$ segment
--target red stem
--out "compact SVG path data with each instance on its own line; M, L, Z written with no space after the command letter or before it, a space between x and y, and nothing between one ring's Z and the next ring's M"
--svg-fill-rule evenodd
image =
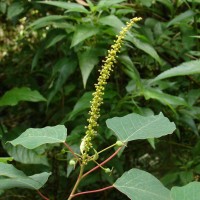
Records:
M63 142L63 143L73 155L78 161L80 165L81 164L80 161L79 157L78 157L69 145L65 142Z
M77 194L72 195L72 197L74 197L85 194L94 193L101 192L109 189L114 188L113 184L112 186L110 186L100 189L88 191L76 193Z
M37 191L37 192L42 198L46 200L50 200L50 199L46 197L38 190Z
M89 174L97 169L105 164L109 161L115 156L116 156L118 152L123 148L121 147L119 148L109 157L104 161L95 167L93 168L89 171L84 174L83 174L82 178L83 178Z

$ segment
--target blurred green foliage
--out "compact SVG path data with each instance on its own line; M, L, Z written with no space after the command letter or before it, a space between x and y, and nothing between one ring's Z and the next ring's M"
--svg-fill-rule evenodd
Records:
M100 67L108 49L121 28L129 19L135 16L141 16L144 20L135 26L127 37L126 41L118 58L118 62L106 89L101 114L99 133L95 142L95 149L102 149L115 141L113 134L105 128L105 119L115 116L121 116L133 112L146 116L163 112L170 120L175 122L177 129L175 134L154 140L131 142L121 157L110 162L108 167L114 167L113 176L106 176L100 171L80 184L82 188L97 188L106 186L107 182L113 183L123 172L131 167L138 167L148 171L159 177L168 188L174 185L183 185L194 180L199 180L200 168L200 161L199 157L200 145L199 135L200 115L199 101L200 93L200 69L200 42L200 0L105 0L97 1L87 0L86 6L74 1L51 1L1 0L0 5L0 73L1 89L0 93L1 133L2 144L0 149L1 157L11 156L21 163L15 162L14 164L28 175L43 172L44 169L54 171L44 191L56 199L64 199L73 185L67 184L75 181L76 173L71 174L72 166L66 166L71 157L69 156L65 159L59 154L60 146L52 146L51 151L46 153L44 149L38 152L27 151L22 148L15 149L5 142L15 138L29 127L43 127L48 125L65 124L68 129L69 136L66 141L75 149L79 149L80 140L84 134L90 102ZM39 199L33 192L21 190L9 190L2 194L7 199L22 199L28 196L32 199ZM126 197L108 191L100 194L83 197L80 199L126 199ZM9 100L4 101L9 95ZM105 154L105 158L109 156Z

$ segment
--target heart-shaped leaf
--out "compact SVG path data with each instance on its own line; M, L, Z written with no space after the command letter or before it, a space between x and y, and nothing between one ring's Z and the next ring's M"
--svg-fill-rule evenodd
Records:
M17 138L11 141L9 141L12 145L16 146L17 145L21 145L29 149L33 149L41 145L49 143L62 143L66 140L67 134L67 130L64 125L58 125L53 127L37 128L30 128L28 129L24 132Z
M160 181L152 175L150 173L137 169L132 169L127 172L124 173L121 177L117 179L113 186L126 195L132 200L169 200L170 198L170 191L162 185Z
M124 142L128 142L128 141L140 139L157 138L165 135L170 134L175 130L175 125L174 123L169 121L168 118L164 117L162 113L158 115L152 116L143 116L133 113L134 114L129 114L123 117L115 117L106 121L107 127L114 131L114 132L119 139L120 140Z

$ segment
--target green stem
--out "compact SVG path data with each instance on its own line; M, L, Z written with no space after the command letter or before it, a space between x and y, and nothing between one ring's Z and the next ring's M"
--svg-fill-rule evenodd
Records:
M69 200L71 200L74 196L74 194L80 182L83 177L84 165L81 165L80 168L80 170L78 178L71 193L68 199Z
M117 145L116 144L115 142L114 144L98 152L98 154L99 154Z

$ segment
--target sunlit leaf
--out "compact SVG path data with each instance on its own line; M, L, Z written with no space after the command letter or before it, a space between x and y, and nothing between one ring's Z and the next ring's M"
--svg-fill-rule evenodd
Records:
M150 173L137 169L131 169L130 171L126 172L119 178L118 177L117 181L112 185L121 192L128 196L131 200L170 200L170 191L162 185L160 181L152 175Z
M0 189L20 188L25 188L34 190L38 190L39 189L47 182L48 178L51 174L51 173L44 172L39 174L36 174L31 176L27 176L21 171L17 169L12 165L10 164L0 163L0 177L1 175L0 182Z
M20 101L28 101L33 102L46 101L46 100L39 92L35 90L31 90L31 89L26 87L18 88L16 87L6 92L0 99L0 106L13 106L17 105Z
M168 118L164 117L162 113L158 115L152 116L144 116L146 117L133 113L127 115L123 117L115 117L107 120L106 123L108 128L110 128L121 141L126 142L139 139L157 138L165 135L170 134L175 130L175 125L174 123L169 121Z
M9 141L12 145L16 146L17 145L21 145L28 149L33 149L43 144L52 143L62 143L66 140L67 134L67 130L64 125L56 125L58 126L50 127L48 126L44 128L30 128L28 129L24 132L17 138L11 141Z
M7 161L12 161L13 159L13 157L0 157L0 162L5 163L9 162Z

